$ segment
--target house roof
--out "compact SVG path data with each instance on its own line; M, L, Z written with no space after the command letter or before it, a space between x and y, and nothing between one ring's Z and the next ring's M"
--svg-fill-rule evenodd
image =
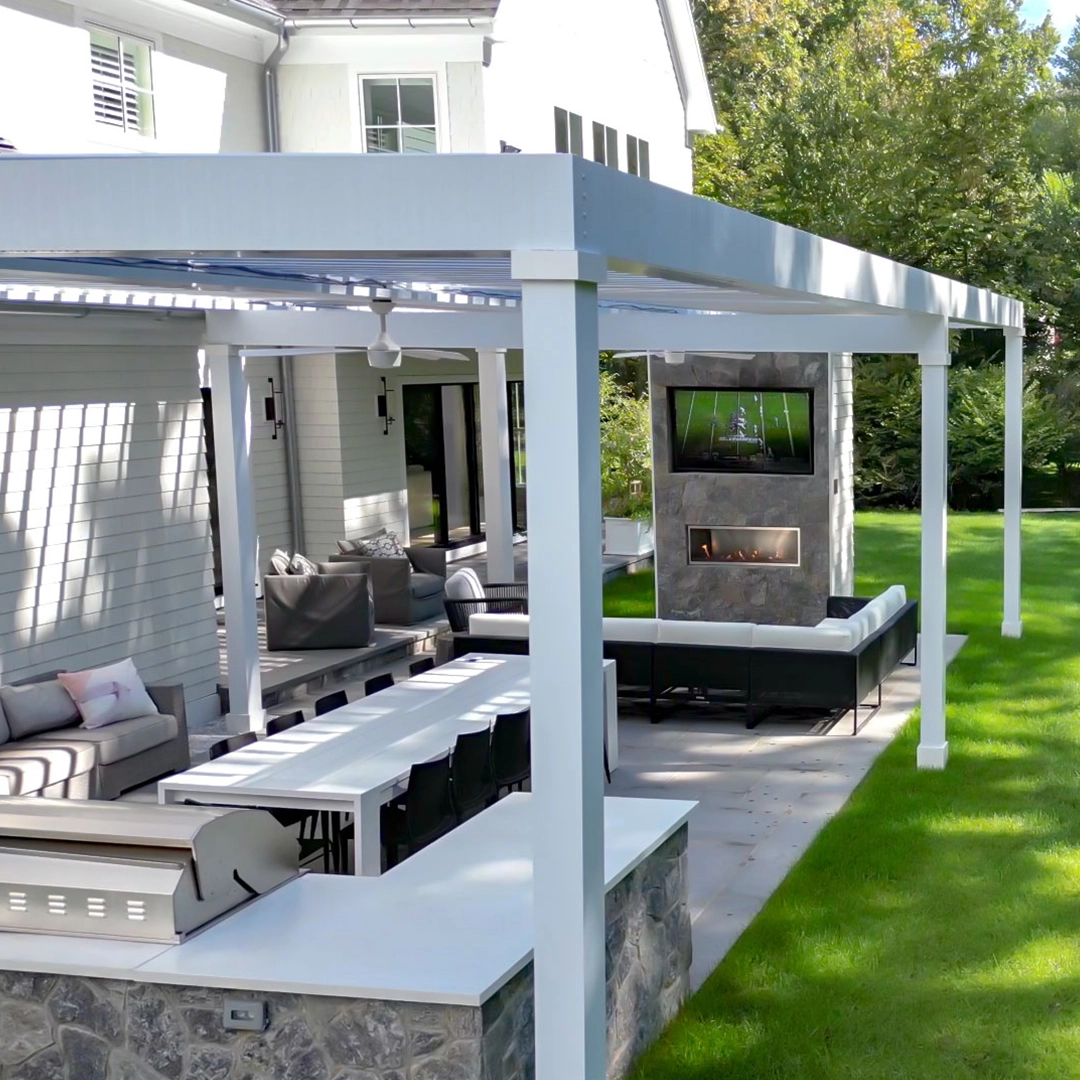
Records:
M427 19L471 17L489 19L494 17L499 7L499 0L266 0L276 11L289 18L408 18Z

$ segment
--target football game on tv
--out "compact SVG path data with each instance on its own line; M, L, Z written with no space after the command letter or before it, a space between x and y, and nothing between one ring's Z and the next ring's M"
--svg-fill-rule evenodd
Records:
M737 472L805 475L813 473L812 392L808 390L780 390L688 388L672 388L670 394L672 437L672 463L674 471Z

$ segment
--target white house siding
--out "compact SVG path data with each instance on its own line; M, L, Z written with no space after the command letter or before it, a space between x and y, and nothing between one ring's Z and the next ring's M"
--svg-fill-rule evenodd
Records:
M397 75L429 76L434 80L438 129L437 144L440 152L481 152L485 151L482 81L483 32L455 33L419 29L391 32L371 28L353 31L297 32L278 72L282 149L288 152L361 152L364 146L360 86L362 76Z
M584 156L593 158L591 125L594 120L619 131L619 168L626 170L626 137L629 133L650 143L651 180L682 190L692 190L692 157L685 144L683 105L657 0L543 0L502 0L496 20L491 65L484 72L488 151L498 151L500 139L532 154L555 151L554 107L564 108L584 117Z
M830 354L830 468L834 491L831 506L832 519L830 529L833 545L831 595L851 595L854 591L854 532L853 493L854 471L853 359L850 353Z
M295 370L295 412L297 423L299 466L305 553L314 558L325 557L335 550L334 542L344 536L344 522L340 424L338 418L337 358L332 354L321 356L306 356L298 359Z
M248 358L245 362L245 375L248 381L251 418L250 462L259 546L260 573L266 573L270 556L276 548L292 550L292 529L289 496L285 431L278 428L276 440L274 424L266 421L264 403L271 391L269 379L273 377L275 390L281 391L281 360L271 358ZM283 415L280 395L276 400L278 414Z
M198 11L193 5L158 6L142 0L101 0L88 10L49 0L6 0L0 8L0 132L24 153L180 152L254 151L266 148L261 63L267 49L268 35L209 14L203 19L179 12L178 7ZM147 38L155 44L152 63L156 137L134 137L94 122L89 39L87 21Z
M147 682L182 682L193 720L217 715L218 660L201 405L196 354L200 323L191 319L169 327L149 319L0 317L0 677L4 682L45 671L96 666L132 656Z

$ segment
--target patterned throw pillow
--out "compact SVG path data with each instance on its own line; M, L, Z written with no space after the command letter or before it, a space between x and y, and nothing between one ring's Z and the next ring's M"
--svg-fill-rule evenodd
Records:
M370 538L360 541L362 548L361 553L368 556L382 558L405 557L406 553L396 533L388 531L383 535Z
M318 573L317 568L313 562L299 552L293 555L288 570L289 574L299 576L313 575Z
M289 553L281 549L276 549L273 553L269 561L269 569L271 574L276 575L284 575L288 574L291 560Z
M58 674L57 679L74 701L83 720L82 728L92 730L125 720L158 712L143 683L131 658L103 668Z

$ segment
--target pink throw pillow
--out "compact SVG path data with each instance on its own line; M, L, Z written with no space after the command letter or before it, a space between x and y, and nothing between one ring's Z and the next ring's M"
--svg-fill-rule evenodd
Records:
M82 728L91 730L128 719L158 712L143 683L130 657L115 664L100 668L58 674L58 681L73 699L83 720Z

